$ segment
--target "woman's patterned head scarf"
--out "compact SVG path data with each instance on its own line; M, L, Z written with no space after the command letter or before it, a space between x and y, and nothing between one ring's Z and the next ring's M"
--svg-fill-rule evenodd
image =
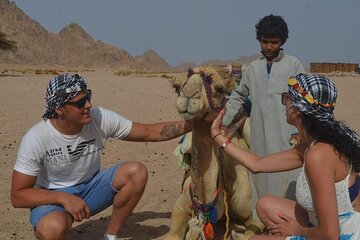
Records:
M52 118L56 118L57 116L55 109L60 107L69 100L74 97L83 90L87 89L87 81L82 77L77 74L74 75L66 73L67 74L58 75L51 79L48 85L46 93L46 102L47 104L45 112L43 115L43 119L46 120Z
M327 122L330 126L338 128L351 138L356 145L360 144L357 133L356 133L348 127L340 123L334 119L334 109L336 104L337 90L334 83L323 75L309 74L304 74L300 73L288 79L289 90L289 94L294 107L298 108L303 113L322 122Z
M309 74L302 74L300 73L293 77L289 78L288 82L289 88L289 93L293 103L299 110L305 114L315 118L321 121L332 121L334 118L334 109L336 102L337 95L337 91L334 83L325 77L321 75Z

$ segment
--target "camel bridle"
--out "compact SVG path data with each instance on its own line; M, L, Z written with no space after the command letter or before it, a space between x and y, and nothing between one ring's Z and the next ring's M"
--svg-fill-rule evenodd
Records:
M208 110L206 116L210 111L213 112L221 110L225 105L226 101L224 101L220 104L215 106L213 102L213 97L212 99L213 93L213 89L212 91L211 85L213 80L212 78L212 74L205 74L205 72L204 71L200 71L197 73L192 69L190 67L188 70L187 77L186 81L183 83L179 89L179 91L178 95L180 95L180 93L185 86L192 75L197 74L199 75L201 77L203 84L204 85L208 103L209 103L209 112Z

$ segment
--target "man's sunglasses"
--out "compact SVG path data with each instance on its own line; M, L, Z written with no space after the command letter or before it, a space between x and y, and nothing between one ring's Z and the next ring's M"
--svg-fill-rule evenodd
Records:
M88 88L87 92L86 96L85 96L82 98L74 102L67 102L63 104L67 105L71 105L77 107L79 109L85 108L84 107L87 101L89 101L90 103L92 95L92 91L89 89Z

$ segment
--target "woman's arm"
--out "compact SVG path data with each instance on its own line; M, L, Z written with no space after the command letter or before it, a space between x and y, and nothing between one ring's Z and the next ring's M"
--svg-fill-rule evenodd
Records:
M266 157L260 157L233 144L230 143L223 149L244 166L254 173L267 172L277 172L286 171L298 168L302 166L302 158L305 147L304 144L300 144L293 148L289 150L265 156ZM214 121L211 128L211 132L215 142L221 147L225 143L229 140L223 135L218 133L221 133L220 127L221 119L224 114L224 110L222 110Z
M300 151L296 148L291 149L286 151L276 153L260 157L248 151L241 148L234 144L229 143L224 149L227 153L248 169L253 173L263 173L280 172L292 170L298 168L302 166L302 158L299 153ZM214 140L220 147L228 140L224 135L218 135Z

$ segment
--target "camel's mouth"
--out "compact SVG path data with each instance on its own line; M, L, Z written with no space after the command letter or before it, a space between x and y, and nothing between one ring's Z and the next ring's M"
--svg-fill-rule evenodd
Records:
M179 113L181 117L185 120L190 120L194 119L196 115L192 115L191 113L187 112L181 112L183 113Z

